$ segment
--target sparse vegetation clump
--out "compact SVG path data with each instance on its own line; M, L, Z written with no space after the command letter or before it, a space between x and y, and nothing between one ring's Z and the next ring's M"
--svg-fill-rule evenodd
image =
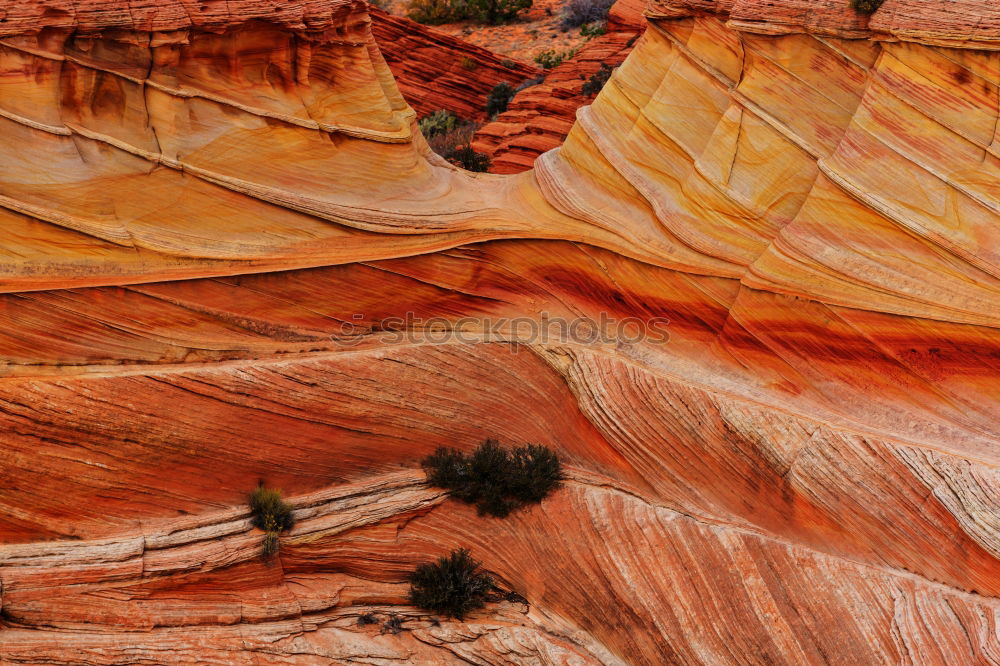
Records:
M508 22L516 18L519 14L532 6L532 0L410 0L407 10L407 15L410 19L423 24L434 25L469 20L495 25Z
M534 58L535 62L545 69L550 69L555 67L574 56L579 48L574 48L563 52L558 52L553 49L550 49L539 52Z
M564 55L552 49L544 50L535 55L534 61L545 69L550 69L556 66L562 62Z
M496 25L509 22L516 18L519 13L531 8L534 0L468 0L471 17L481 22L492 25Z
M496 440L487 440L468 456L454 449L440 448L422 462L430 485L447 489L452 496L464 502L476 505L478 513L502 517L525 505L540 502L560 485L563 478L560 461L555 453L546 447L532 444L511 449L504 448Z
M599 21L585 24L580 27L580 35L589 38L603 35L607 33L606 21Z
M404 630L403 624L405 620L401 617L396 615L391 615L383 624L381 632L383 634L388 633L394 635L398 634Z
M479 64L475 60L471 58L466 56L461 59L460 64L461 67L469 71L472 71L478 68Z
M610 78L613 70L609 65L603 62L601 66L583 85L581 91L585 96L592 97L599 93Z
M851 5L853 9L861 13L867 14L871 14L878 10L885 0L851 0Z
M510 101L515 93L513 86L505 82L496 84L487 97L486 110L489 115L493 117L507 110Z
M487 172L491 166L492 162L488 155L476 151L469 145L461 145L442 156L449 162L468 171L475 172Z
M443 109L434 112L425 116L418 121L418 126L424 137L429 139L449 132L453 130L464 123L464 122L452 113Z
M439 558L436 562L420 565L409 577L411 586L410 599L413 604L429 611L462 620L466 614L484 606L494 588L494 582L491 576L482 571L480 562L472 558L466 549L459 549L446 556Z
M378 619L374 613L366 613L359 616L356 623L360 626L366 626L378 623Z
M433 151L455 165L470 171L486 172L492 163L488 156L473 150L470 145L477 124L461 118L445 110L440 110L426 116L418 121L419 128Z
M407 17L416 22L428 25L436 25L464 20L469 18L469 6L467 0L410 0L407 9Z
M279 548L278 536L281 532L291 528L294 524L291 506L283 501L280 490L267 488L261 483L250 495L249 502L252 515L251 522L253 526L263 530L265 535L262 547L262 554L266 559L278 553Z
M570 29L599 22L605 22L614 0L569 0L562 12L560 26L565 29Z

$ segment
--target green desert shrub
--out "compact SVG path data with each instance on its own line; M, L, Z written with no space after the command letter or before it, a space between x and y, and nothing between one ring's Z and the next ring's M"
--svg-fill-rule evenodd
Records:
M429 138L447 133L453 130L463 122L451 112L441 109L425 116L418 121L418 127L425 138Z
M265 535L262 547L262 553L265 558L275 555L279 548L278 536L280 532L291 528L294 524L294 519L292 513L292 507L283 501L280 490L267 488L261 483L250 495L249 502L252 515L251 522L253 526L263 530Z
M435 25L460 21L469 18L470 9L466 0L410 0L407 9L407 15L411 20L428 25Z
M492 117L501 113L507 110L509 103L515 93L514 87L504 81L496 85L487 96L486 113Z
M535 62L545 69L550 69L555 67L574 56L579 48L574 48L563 52L558 52L552 49L542 51L533 58Z
M479 65L477 61L471 58L466 56L460 60L460 66L464 69L471 71L477 69Z
M589 38L603 35L607 33L606 21L597 21L592 23L588 23L581 26L580 31L580 35Z
M552 49L548 49L542 51L535 55L534 60L535 62L545 69L550 69L561 63L564 55Z
M475 505L479 514L504 517L522 506L540 502L560 485L563 476L558 456L546 447L532 444L507 450L494 440L487 440L468 456L454 449L442 447L422 462L430 485L447 489L450 495L461 501Z
M852 8L861 13L867 14L871 14L878 10L883 3L884 0L851 0L851 4Z
M495 25L508 22L516 18L518 14L532 6L532 0L410 0L407 10L407 16L416 22L433 25L469 20Z
M521 12L531 8L533 0L468 0L470 16L478 21L492 25L496 25L512 21Z
M455 165L470 171L486 172L490 168L491 162L488 156L474 151L470 146L476 127L475 123L458 117L446 110L439 110L419 120L418 125L430 148L436 153Z
M459 118L449 112L441 110L424 117L418 123L421 133L426 137L429 148L453 164L471 171L487 171L491 163L488 157L473 150L470 146L476 127L475 123Z
M597 95L603 88L609 79L613 71L611 67L603 62L601 66L583 85L581 91L586 96L591 97Z
M422 564L409 576L410 586L410 600L414 605L432 612L461 620L470 612L484 606L494 588L494 581L489 575L481 571L481 564L470 556L466 549L459 549L446 556L439 558L436 562Z

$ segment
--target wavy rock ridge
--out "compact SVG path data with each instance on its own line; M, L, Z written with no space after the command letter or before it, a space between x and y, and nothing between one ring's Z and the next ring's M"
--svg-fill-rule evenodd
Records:
M0 663L164 663L885 664L1000 664L1000 510L997 129L999 76L991 11L935 0L885 4L868 22L840 2L661 2L648 9L649 28L591 106L582 108L564 146L540 156L535 170L509 177L459 172L428 152L374 42L364 5L350 2L129 4L80 2L65 5L9 3L0 27L0 203L5 239L1 264L0 491ZM504 521L483 518L422 484L416 461L441 444L470 448L486 437L551 445L564 457L571 477L557 495ZM405 575L417 564L462 545L529 603L496 602L462 623L439 623L406 604ZM599 317L669 319L669 341L568 342L486 325L499 317ZM257 559L261 533L249 530L244 498L260 477L290 494L299 519L272 567ZM442 341L436 328L381 331L381 321L409 313L464 330L475 344ZM369 612L406 619L398 635L356 623ZM343 344L344 328L366 333Z

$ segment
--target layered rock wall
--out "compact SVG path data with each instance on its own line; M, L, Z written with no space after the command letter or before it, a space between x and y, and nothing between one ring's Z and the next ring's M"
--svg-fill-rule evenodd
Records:
M197 19L129 5L137 23L84 1L56 13L31 5L8 6L1 53L0 192L4 228L0 344L0 536L0 660L12 663L376 663L829 664L1000 664L1000 469L996 134L1000 77L987 10L972 31L968 14L919 25L941 3L886 4L867 22L839 3L774 2L773 19L749 21L758 3L668 2L650 7L648 31L591 106L581 108L564 145L539 157L536 170L509 177L461 173L429 153L377 49L362 4L316 2L258 20L264 5L230 2ZM423 485L417 462L441 444L469 450L486 437L551 445L567 463L566 487L540 505L503 521L484 517ZM526 602L496 602L462 622L439 622L406 603L406 575L416 564L465 546ZM667 336L609 340L535 336L489 322L512 317L601 319L665 321ZM245 495L261 478L289 494L299 520L270 566L258 560L261 534L249 528ZM405 619L398 635L356 622L366 613Z
M585 95L582 90L586 82L600 70L602 66L616 67L623 62L644 30L645 20L642 14L644 3L639 0L618 0L609 11L606 33L588 42L573 57L544 74L543 80L518 92L511 101L507 111L477 130L472 146L478 151L490 156L492 163L490 172L508 174L519 173L531 168L539 155L561 145L574 123L577 109L593 101L593 95Z
M420 117L441 109L448 110L462 118L479 121L487 120L486 105L488 95L497 84L504 83L514 86L541 74L538 68L505 58L479 47L405 18L395 16L369 5L373 35L406 100Z

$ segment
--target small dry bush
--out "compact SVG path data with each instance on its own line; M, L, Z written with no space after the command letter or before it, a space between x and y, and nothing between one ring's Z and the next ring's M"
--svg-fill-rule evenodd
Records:
M590 97L597 95L603 88L609 79L613 71L611 67L603 62L600 69L591 76L583 85L581 91L583 95Z
M470 145L477 127L474 122L462 119L445 110L439 110L421 119L418 125L430 148L436 153L455 165L470 171L487 172L491 164L489 157L473 150Z
M479 562L472 558L466 549L459 549L444 557L439 558L436 562L420 565L409 577L411 586L410 599L414 605L432 612L462 620L466 614L484 606L494 588L494 581L489 575L481 571Z
M518 508L541 501L560 486L563 477L561 465L557 455L547 447L533 444L507 449L494 440L487 440L468 456L455 449L441 447L422 462L430 485L447 489L452 497L477 506L478 514L505 517Z
M544 69L551 69L558 66L563 62L573 57L579 49L579 46L562 52L558 52L553 49L544 50L535 55L534 61Z
M469 17L469 4L464 0L411 0L407 7L407 17L416 22L428 25L436 25L460 21Z
M871 14L878 10L883 3L884 0L851 0L851 4L852 8L861 13L867 14Z
M265 531L265 535L262 547L262 555L266 558L273 556L279 551L279 545L278 536L280 532L291 528L294 524L291 506L283 501L280 490L266 488L262 483L250 494L249 503L252 514L251 523L256 527Z
M507 110L509 104L515 93L514 87L505 82L500 82L492 89L487 98L486 111L489 116L493 117Z

